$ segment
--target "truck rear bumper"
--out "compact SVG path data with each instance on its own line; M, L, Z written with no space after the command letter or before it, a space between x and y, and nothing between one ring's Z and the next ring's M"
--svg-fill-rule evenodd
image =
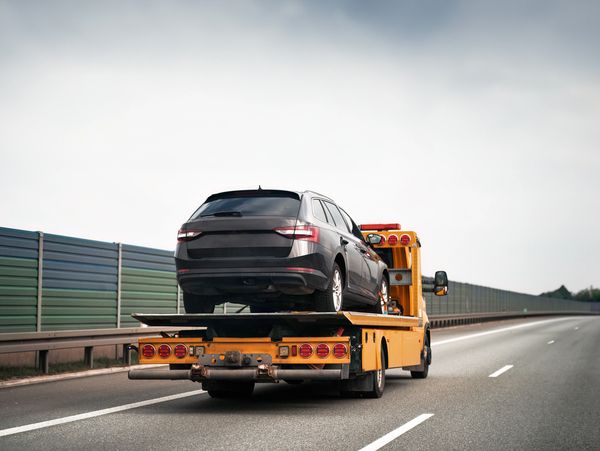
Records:
M276 366L231 369L200 367L189 370L164 370L130 369L128 375L129 379L136 380L142 379L165 380L190 380L199 382L209 380L236 381L275 382L281 380L314 380L312 381L340 380L348 378L348 366L343 364L342 368L336 369L283 369Z

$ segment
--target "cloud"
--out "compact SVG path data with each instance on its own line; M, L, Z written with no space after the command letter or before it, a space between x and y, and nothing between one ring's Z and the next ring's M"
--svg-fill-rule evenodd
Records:
M600 185L599 133L600 93L597 60L590 55L599 38L592 19L598 8L594 3L383 2L367 9L362 2L239 2L223 7L221 2L3 3L0 7L0 193L2 225L172 249L176 229L206 196L217 191L258 186L316 190L334 197L358 222L397 221L420 232L424 246L426 272L444 268L457 280L533 292L545 291L565 282L572 290L596 283L600 268L589 249L598 249L600 217L594 206Z

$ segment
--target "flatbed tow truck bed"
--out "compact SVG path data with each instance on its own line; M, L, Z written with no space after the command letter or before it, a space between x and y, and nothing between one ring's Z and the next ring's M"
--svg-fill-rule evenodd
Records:
M169 363L170 370L131 369L129 379L181 379L201 382L215 398L234 393L237 386L246 387L257 382L278 382L282 380L290 382L336 380L340 381L342 391L348 393L363 393L378 397L383 390L385 368L404 368L416 373L426 371L427 355L423 356L425 330L421 320L415 317L354 312L321 313L317 312L291 312L287 313L254 313L229 315L219 314L180 314L176 315L134 314L134 318L150 326L182 327L181 331L173 335L163 333L162 337L141 339L139 343L140 364Z

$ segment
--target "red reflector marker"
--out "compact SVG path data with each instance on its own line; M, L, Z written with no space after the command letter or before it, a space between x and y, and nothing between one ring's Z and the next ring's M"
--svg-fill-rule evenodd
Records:
M184 358L187 354L187 348L186 346L182 344L179 344L175 346L174 351L174 355L178 358Z
M324 358L328 356L330 352L330 347L326 344L322 343L317 346L316 351L317 356L321 358Z
M291 355L295 357L296 355L297 357L298 349L297 345L292 345L291 348Z
M400 236L400 241L402 245L407 245L410 243L411 239L410 235L404 234Z
M151 358L154 357L156 351L155 350L154 346L149 344L147 344L142 347L142 353L143 357L147 358Z
M388 244L393 246L397 244L398 240L398 238L397 236L392 234L388 236Z
M333 355L337 358L342 358L347 355L348 351L347 347L344 343L339 343L334 346L333 351Z
M163 344L161 345L160 345L158 349L158 353L161 358L168 358L171 354L171 348L169 345Z
M299 348L299 355L304 358L307 358L311 356L313 352L313 348L310 344L304 343L306 344L302 344Z

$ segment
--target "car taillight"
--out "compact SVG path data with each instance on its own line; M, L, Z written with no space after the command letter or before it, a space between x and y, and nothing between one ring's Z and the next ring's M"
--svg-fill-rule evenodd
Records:
M397 236L392 234L388 236L388 244L393 246L397 244L398 240L398 238Z
M317 356L321 358L324 358L328 356L330 352L330 347L326 344L322 343L317 346L316 351Z
M150 358L154 357L156 351L155 350L154 346L149 344L147 344L142 347L142 354L144 358Z
M189 241L199 236L202 232L198 230L186 230L180 229L178 232L177 237L177 241L180 242L184 242Z
M171 348L169 345L163 344L161 345L160 345L158 349L158 353L161 358L168 358L171 354Z
M274 229L274 231L280 234L289 238L305 240L315 242L319 242L319 233L320 229L316 226L312 226L302 225L303 226L283 227L279 227Z
M177 344L174 349L174 353L175 357L180 358L184 358L187 354L187 350L186 346L182 344Z
M339 343L334 346L333 351L333 355L337 358L342 358L347 355L348 351L348 349L346 345L342 343Z
M299 355L304 358L307 358L311 356L313 352L313 349L311 345L304 343L306 344L302 344L299 348Z
M410 243L411 239L410 235L404 234L400 236L400 241L402 245L407 245Z

